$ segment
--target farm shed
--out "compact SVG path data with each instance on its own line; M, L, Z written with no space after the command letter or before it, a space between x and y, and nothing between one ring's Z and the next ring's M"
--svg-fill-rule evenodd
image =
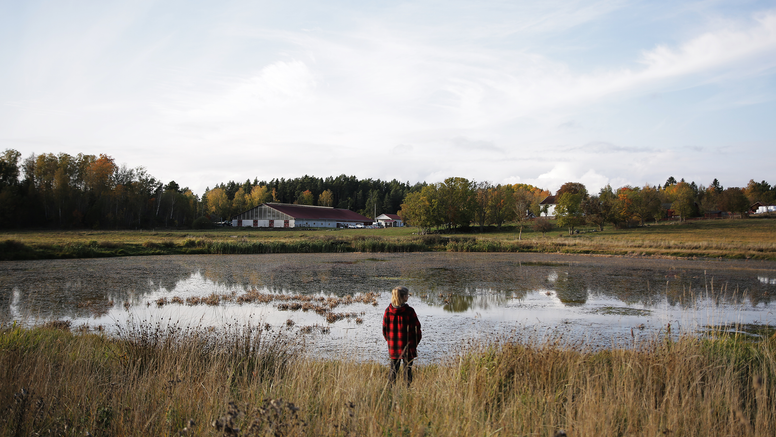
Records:
M237 215L232 221L232 226L272 228L294 228L298 227L307 228L332 228L345 227L349 225L362 224L367 225L372 223L371 219L349 210L329 207L274 203L265 203Z
M382 214L376 217L377 222L381 223L384 227L400 227L404 226L403 221L401 217L395 214Z

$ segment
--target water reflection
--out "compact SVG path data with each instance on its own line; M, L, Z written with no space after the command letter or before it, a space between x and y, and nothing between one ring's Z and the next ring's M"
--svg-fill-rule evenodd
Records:
M523 254L387 254L375 255L347 254L161 257L13 262L0 263L0 321L25 320L35 323L53 319L81 320L104 324L118 323L130 316L184 318L218 323L218 317L262 317L280 326L290 319L300 326L327 322L313 312L278 311L276 303L254 303L241 305L232 300L214 307L172 303L163 307L156 305L158 299L201 297L216 294L240 295L254 289L264 293L333 296L380 293L379 305L341 309L365 314L361 326L350 319L333 322L332 338L378 331L381 314L389 299L389 290L400 283L409 287L412 294L411 302L433 326L454 327L470 326L470 333L492 332L528 322L548 326L573 320L576 326L606 326L601 332L665 323L684 316L681 312L690 310L697 321L716 313L715 320L740 320L749 323L773 323L773 310L769 305L776 295L776 263L733 261L632 260L621 258ZM378 345L381 338L368 337Z

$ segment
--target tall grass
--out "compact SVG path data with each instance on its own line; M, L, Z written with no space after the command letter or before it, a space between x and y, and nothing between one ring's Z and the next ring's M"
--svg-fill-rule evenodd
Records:
M0 334L0 436L47 434L90 435L251 435L369 436L404 435L552 435L559 428L574 436L629 435L728 435L759 436L776 434L776 337L751 342L735 337L697 339L688 337L675 341L657 340L625 349L585 351L558 344L528 344L506 343L466 347L441 364L418 366L412 387L387 385L387 367L373 362L317 359L297 348L293 339L252 327L230 328L225 335L202 329L185 329L147 325L124 330L117 339L95 334L76 335L61 329L5 327Z
M59 258L73 258L173 254L252 254L275 253L410 252L427 251L480 252L525 252L638 255L684 257L739 258L776 260L776 220L767 219L759 220L713 220L680 224L663 224L640 228L616 229L609 227L602 233L583 228L581 233L570 236L560 229L545 235L524 230L522 240L518 240L515 231L508 227L481 234L414 235L415 228L368 229L361 230L285 230L265 231L246 228L210 230L164 231L34 231L0 232L0 260Z

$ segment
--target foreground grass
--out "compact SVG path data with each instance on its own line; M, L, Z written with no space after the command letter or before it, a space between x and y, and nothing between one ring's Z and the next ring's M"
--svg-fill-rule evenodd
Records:
M62 329L5 327L0 332L0 435L275 435L345 436L446 435L525 435L552 436L559 428L574 436L659 435L693 436L726 435L759 436L776 434L776 337L768 337L753 343L737 337L657 341L632 350L579 351L552 344L524 345L511 343L463 350L446 364L418 367L412 388L386 386L386 367L370 362L308 359L283 336L251 328L239 328L218 336L207 331L147 326L124 331L117 339L95 334L74 335Z
M608 228L602 232L583 227L578 234L570 235L559 229L545 235L526 229L520 241L513 227L507 226L499 230L492 228L482 233L452 234L416 235L417 228L338 230L266 230L225 228L205 231L187 230L141 231L10 231L0 232L0 260L25 259L79 258L119 256L176 254L231 254L453 251L458 252L527 252L717 258L776 260L776 219L729 219L679 223L673 222L628 229Z

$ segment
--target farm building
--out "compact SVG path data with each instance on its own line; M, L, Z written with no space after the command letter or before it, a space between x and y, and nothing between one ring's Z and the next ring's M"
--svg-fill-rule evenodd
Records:
M377 222L381 223L382 226L387 227L400 227L404 226L403 221L401 217L395 214L382 214L375 218Z
M554 217L555 215L556 200L556 196L548 196L538 204L543 208L546 208L546 212L541 215L548 217Z
M754 212L755 214L776 213L776 205L769 205L759 204Z
M362 215L346 209L340 209L329 207L274 203L265 203L242 213L233 218L231 226L274 228L293 228L300 227L307 228L312 227L331 228L346 227L359 224L366 225L371 224L372 220Z

